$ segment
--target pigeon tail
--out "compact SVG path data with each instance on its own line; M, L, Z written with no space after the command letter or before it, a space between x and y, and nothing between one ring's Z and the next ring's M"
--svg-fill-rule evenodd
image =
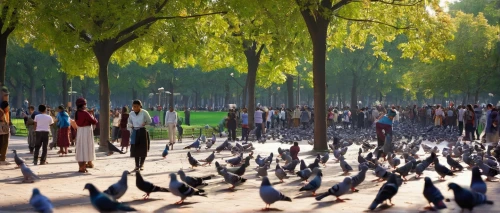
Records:
M330 195L330 193L328 192L326 192L320 195L315 198L318 202L319 201L326 197Z
M118 210L129 212L133 211L137 211L137 210L131 207L124 205L119 205L117 209Z
M493 205L494 203L494 202L490 200L486 200L485 202L486 204Z
M212 176L208 176L204 177L201 177L202 180L208 180L212 179Z
M169 189L157 186L155 186L151 192L170 192Z
M280 195L280 200L283 201L287 201L292 202L292 199L289 197L285 195L281 194Z
M438 201L440 202L433 202L434 205L437 210L438 208L438 210L447 208L448 207L444 204L443 200Z
M370 210L373 210L378 206L379 202L378 203L375 199L375 201L373 201L371 205L369 207Z

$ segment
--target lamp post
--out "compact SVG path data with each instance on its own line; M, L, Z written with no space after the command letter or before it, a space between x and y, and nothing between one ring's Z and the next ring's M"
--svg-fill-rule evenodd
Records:
M245 92L246 88L239 83L234 77L234 73L230 73L231 78L243 89L241 97L242 96L243 96L242 98L242 102L241 107L246 107L242 105L245 105L246 101L246 94Z
M158 104L161 108L161 93L165 90L163 89L165 88L162 87L158 88L159 93L158 91L158 95L159 101L158 99Z
M43 84L42 87L42 104L46 105L46 101L45 88L45 84Z

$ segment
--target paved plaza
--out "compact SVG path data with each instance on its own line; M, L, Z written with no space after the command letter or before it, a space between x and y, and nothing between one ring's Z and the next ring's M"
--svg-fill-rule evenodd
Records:
M101 191L117 181L123 171L133 169L134 161L128 154L107 156L103 153L97 153L97 159L94 163L96 168L90 169L88 174L77 173L78 166L72 153L65 157L58 157L55 150L49 150L48 165L33 166L31 162L33 157L29 154L25 137L11 137L9 149L17 149L20 157L24 158L30 167L42 180L31 184L21 183L22 177L20 170L14 168L13 155L10 151L7 159L13 164L6 166L0 166L0 212L32 212L33 210L28 203L32 189L36 187L53 202L56 212L97 212L90 204L88 190L82 190L86 183L92 183ZM249 180L234 191L227 190L231 186L224 182L222 177L218 176L208 181L209 185L205 187L208 197L190 197L181 205L172 204L180 199L169 193L152 193L149 200L142 200L143 193L135 185L135 175L129 175L128 183L129 189L119 201L126 203L141 212L259 212L265 205L259 196L259 187L262 179L256 176L255 163L253 159L244 176ZM368 171L366 179L358 188L360 192L346 194L343 198L347 201L342 203L335 202L335 197L329 196L318 203L310 193L302 193L298 191L302 185L298 178L294 175L281 184L274 174L275 161L269 171L269 178L274 187L286 195L292 198L292 202L278 202L272 205L271 211L282 212L364 212L373 200L382 183L371 182L376 179L371 170ZM168 187L170 181L168 174L183 169L188 176L216 175L215 165L190 169L186 156L187 150L181 149L193 140L176 145L165 160L161 156L166 141L152 141L152 145L142 173L145 179L159 186ZM424 208L427 203L422 193L424 180L416 180L410 175L411 179L400 187L398 194L393 199L394 206L378 208L374 211L391 212L425 212ZM450 198L452 202L446 202L448 209L441 212L460 212L460 209L453 200L453 192L447 190L447 183L452 182L467 186L470 182L471 174L470 170L459 173L454 177L446 177L446 181L440 182L435 171L431 168L424 172L424 176L429 176L446 198ZM330 160L323 169L323 183L317 193L326 192L330 187L344 179L339 164L334 162L332 154ZM500 212L499 194L500 190L499 183L488 182L488 199L497 202L493 205L485 205L475 208L474 212ZM272 151L276 156L278 147L287 148L291 146L270 141L264 144L254 143L255 155L267 156ZM309 144L302 142L299 157L309 163L313 161L315 153ZM347 162L356 170L351 175L357 174L357 154L358 146L352 145L346 155ZM212 151L203 149L199 152L191 151L194 157L199 160L207 157ZM222 162L232 156L227 150L216 155L216 161ZM446 159L439 161L446 165Z

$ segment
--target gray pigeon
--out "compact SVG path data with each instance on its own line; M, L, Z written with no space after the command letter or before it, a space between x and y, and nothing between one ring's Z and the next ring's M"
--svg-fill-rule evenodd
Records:
M343 181L333 186L326 192L320 195L315 198L318 202L319 201L326 197L330 195L336 196L338 202L341 202L345 201L339 198L339 197L347 193L352 184L352 180L351 177L345 177ZM367 168L369 167L364 167Z
M429 203L433 203L435 208L438 209L442 209L447 208L443 201L445 199L444 198L439 189L435 187L430 178L428 177L426 177L424 178L425 182L423 194Z
M478 192L474 192L467 189L465 189L458 185L454 183L449 183L448 185L449 189L453 190L455 200L457 204L462 210L467 209L471 211L471 213L474 208L474 207L479 205L486 204L492 205L494 201L487 200L487 196Z
M351 177L351 191L353 192L357 192L360 191L355 188L355 187L362 183L365 179L367 170L368 170L368 166L364 163L359 166L360 170L357 174Z
M487 186L483 179L482 180L480 169L476 166L472 168L472 175L470 187L472 191L478 192L484 194L486 194L487 190Z
M408 176L408 175L411 170L413 166L416 162L415 159L412 159L411 161L400 167L394 170L393 173L399 173L405 181L407 181L406 176Z
M235 166L240 164L243 158L243 153L239 153L241 154L237 157L226 160L225 162L229 163L231 166Z
M17 152L16 150L12 150L14 154L14 160L15 162L18 167L25 162L24 161L22 158L18 157Z
M395 169L397 168L397 167L400 163L400 159L395 157L395 154L393 153L389 153L387 159L389 164Z
M202 165L207 165L205 164L211 165L211 163L215 158L215 151L213 151L212 154L209 155L206 159L202 161L201 159L200 162L206 162Z
M276 165L275 172L276 177L278 177L278 180L279 178L282 183L283 181L283 180L286 176L287 178L287 174L279 164L278 162Z
M322 166L326 166L327 161L328 163L329 158L329 154L328 152L326 153L321 157L320 162L322 164L324 165Z
M179 170L178 173L179 176L182 181L190 186L195 188L199 186L204 186L209 185L203 181L205 180L209 180L213 177L212 176L198 177L191 177L186 175L183 170Z
M116 183L112 185L107 189L104 191L102 192L109 195L115 199L116 200L117 200L123 196L127 190L128 188L127 179L128 171L124 171L120 180Z
M183 182L179 182L175 173L170 173L170 180L169 189L171 193L182 198L182 199L174 204L182 204L185 199L194 195L202 196L206 197L205 193L204 195L204 190L194 188L190 186Z
M316 173L316 177L312 180L306 185L299 189L299 191L312 191L312 195L314 196L316 195L316 191L321 185L322 179L322 175L323 177L321 170L318 169L318 172Z
M388 200L390 205L392 205L391 202L392 197L396 195L398 191L399 185L398 187L397 178L395 174L393 174L389 173L389 177L386 183L380 188L376 197L372 203L369 207L370 210L374 210L378 205L386 200Z
M441 180L442 179L444 182L444 177L447 176L454 176L454 175L453 171L452 171L445 166L440 164L438 158L435 158L434 161L435 166L435 170L439 175Z
M247 179L241 177L235 174L227 172L227 171L224 167L221 172L224 177L224 181L227 183L233 185L229 188L232 189L236 188L234 187L241 184L245 182L246 182Z
M463 166L458 162L454 160L451 156L452 155L448 155L446 156L447 160L447 164L451 167L451 170L457 170L461 171L463 170Z
M27 167L26 164L23 163L20 165L21 169L24 179L23 178L23 183L32 183L36 180L39 180L40 178L32 172L32 170Z
M389 178L390 174L387 170L379 165L377 165L374 172L375 174L379 179L375 181L380 181L387 180Z
M36 211L42 213L52 213L54 208L50 200L45 196L41 194L38 188L34 188L32 192L32 195L30 199L29 203L35 210Z
M269 169L269 165L270 164L266 163L267 164L262 167L257 168L257 174L255 175L259 176L264 177L268 175L268 174L267 170Z
M305 181L307 182L309 177L311 176L312 172L310 168L307 168L303 170L297 172L296 175L301 178L301 181Z
M259 194L262 200L266 203L266 208L264 209L269 209L270 205L276 202L277 201L287 201L292 202L291 198L284 195L280 192L273 188L268 178L263 176L261 186L259 190Z
M344 173L344 174L348 174L351 171L353 171L352 167L345 161L345 158L342 154L339 158L340 162L340 165Z
M291 163L285 165L282 167L284 171L285 170L291 172L293 172L294 171L296 167L300 162L299 160L295 159L296 160L292 160L292 162L289 162Z

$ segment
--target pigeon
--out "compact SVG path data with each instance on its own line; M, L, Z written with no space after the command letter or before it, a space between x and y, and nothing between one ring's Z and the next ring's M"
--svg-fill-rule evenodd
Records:
M424 196L427 200L430 206L430 203L433 203L435 208L438 209L443 209L447 208L443 201L444 198L439 189L435 187L433 183L429 177L426 177L424 178L425 182L423 193Z
M162 157L165 159L168 154L169 149L169 145L166 145L166 146L163 152L162 153Z
M300 160L300 170L303 170L307 168L307 167L304 160Z
M100 212L122 211L136 211L135 209L124 204L114 201L113 198L106 194L100 192L93 184L89 183L87 183L84 188L85 189L89 190L91 203L95 209L96 209Z
M221 171L223 171L221 170L225 168L223 167L216 161L215 164L216 170L218 174L222 176L223 175Z
M339 159L340 161L340 165L344 173L344 174L348 174L351 171L353 171L352 167L345 161L345 158L342 154Z
M417 180L423 173L423 171L431 164L426 160L422 161L421 163L417 164L417 165L415 169L416 176Z
M223 150L228 146L230 145L228 141L228 140L224 141L223 143L216 147L216 152L219 153Z
M315 157L315 161L312 163L308 165L308 169L309 167L312 171L313 169L318 167L319 169L319 165L320 159L316 158Z
M108 140L107 142L108 148L108 156L114 154L112 153L117 152L121 154L125 154L126 153L122 151L115 146Z
M263 158L259 155L257 155L255 159L256 164L260 167L263 167L265 164L266 163L265 158Z
M287 174L284 170L279 164L278 162L276 165L275 172L276 178L277 176L281 183L282 181L283 183L283 179L288 176L287 175Z
M189 164L192 166L190 167L194 169L194 167L200 166L200 163L193 157L192 156L190 152L187 153Z
M266 158L265 157L265 162L267 162L271 163L273 159L273 153L271 152L269 156Z
M259 176L264 177L268 175L267 169L268 170L269 168L269 164L266 163L266 165L262 167L257 168L257 174L255 175Z
M191 144L185 147L184 148L184 149L188 149L195 148L195 150L199 151L200 149L200 140L199 138Z
M395 157L395 154L393 153L389 153L387 158L389 165L393 167L394 169L397 168L397 167L400 163L400 159Z
M128 171L124 171L120 180L116 183L112 185L107 189L104 191L102 192L109 195L115 199L116 200L117 200L123 196L127 190L128 188L127 180L127 176L129 173Z
M298 171L296 174L297 176L301 178L301 181L305 181L307 182L309 177L311 176L312 172L310 168L306 168L306 169Z
M166 188L160 187L153 184L147 181L145 181L139 171L136 171L136 184L137 188L146 193L143 197L148 200L150 193L155 192L171 192Z
M377 165L374 172L375 172L375 174L379 179L375 181L379 181L386 180L390 177L390 174L386 169L379 165Z
M476 166L472 168L472 175L471 182L470 186L471 190L479 193L486 194L487 190L487 186L483 179L482 180L480 169Z
M266 203L266 208L264 209L269 209L270 205L276 202L277 201L287 201L291 202L292 200L291 198L284 195L280 192L272 187L268 178L263 176L261 186L259 190L259 193L262 200Z
M235 166L240 164L243 158L243 153L239 153L241 154L237 157L226 160L225 161L225 162L230 164L231 166Z
M391 202L392 197L397 194L398 190L399 187L396 179L396 175L394 174L389 173L389 177L386 183L383 184L381 188L380 188L376 197L372 203L369 207L370 210L374 210L378 205L386 200L388 200L389 204L392 205Z
M499 174L499 171L496 169L492 168L489 166L483 163L484 162L480 159L476 159L475 162L478 167L482 170L482 175L485 175L487 177L487 181L492 181L492 178Z
M206 145L205 149L209 149L214 145L216 141L216 137L214 133L212 133L212 137L211 140L209 140L206 144Z
M318 202L319 201L326 197L330 195L336 196L338 202L342 202L345 201L339 198L339 197L347 193L349 190L352 184L352 180L351 177L345 177L343 181L340 183L336 184L330 188L327 192L323 193L315 198ZM369 168L367 167L366 167L364 168Z
M205 159L204 160L200 160L200 162L206 162L202 165L204 165L208 164L210 166L212 161L215 159L215 151L213 151L212 154L211 154Z
M462 210L467 209L471 211L475 208L473 207L483 204L488 204L492 205L494 201L487 200L487 196L478 192L474 192L463 188L455 183L449 183L448 185L449 189L453 190L455 200L457 204Z
M18 167L25 162L24 161L22 158L18 157L17 152L16 150L12 150L14 154L14 160L15 162Z
M194 177L186 176L186 175L183 170L179 170L177 173L182 181L190 186L195 188L199 186L204 186L209 185L203 181L205 180L209 180L213 177L212 176L198 177Z
M293 162L289 162L291 163L285 165L281 168L283 168L283 170L291 172L293 172L298 164L299 164L300 161L297 159L293 160L291 161Z
M206 197L207 196L203 194L205 190L199 189L193 188L193 187L183 182L179 182L177 179L177 175L174 173L170 173L170 179L169 188L172 194L173 194L180 197L182 199L174 204L182 204L185 199L194 195L202 196ZM183 174L182 170L179 171Z
M45 196L41 194L38 188L34 188L32 191L32 195L30 199L29 204L33 207L35 211L42 213L52 213L54 208L53 205L49 199Z
M444 181L445 176L454 176L454 175L453 171L452 171L445 166L440 164L438 158L435 158L434 161L435 167L435 171L439 174L440 178L440 179Z
M318 169L318 171L316 174L315 178L312 180L306 185L299 189L299 191L312 191L312 195L314 196L316 195L316 191L321 185L322 179L322 175L323 177L321 170Z
M358 157L357 159L359 164L361 164L367 162L367 160L360 154L362 154L362 150L360 147L358 153Z
M351 191L353 192L357 192L360 191L355 188L355 187L362 183L365 179L367 170L368 170L368 166L366 164L362 164L359 166L360 170L357 174L351 177Z
M451 170L457 170L461 171L463 170L463 166L458 162L453 159L449 154L447 157L446 155L447 160L447 164L451 167Z
M291 162L292 162L292 157L287 153L283 153L281 156L282 160L286 161L285 162L285 164L287 164Z
M32 172L32 170L27 167L25 163L23 163L20 165L21 171L22 173L24 178L22 182L25 183L32 183L36 180L39 180L40 178Z
M227 172L227 171L224 167L221 172L222 173L224 177L224 181L227 183L233 185L229 188L232 189L236 188L234 187L241 184L245 182L246 182L247 179L241 177L235 174Z
M281 156L283 153L288 152L289 152L289 149L283 149L280 147L278 147L278 154Z
M398 168L393 171L393 173L399 173L405 181L407 181L406 176L408 176L408 175L412 168L415 163L416 165L416 162L414 158L413 160Z
M227 168L228 172L230 172L239 176L241 176L245 174L246 169L250 164L250 156L247 156L245 159L243 164L239 167L237 167Z

